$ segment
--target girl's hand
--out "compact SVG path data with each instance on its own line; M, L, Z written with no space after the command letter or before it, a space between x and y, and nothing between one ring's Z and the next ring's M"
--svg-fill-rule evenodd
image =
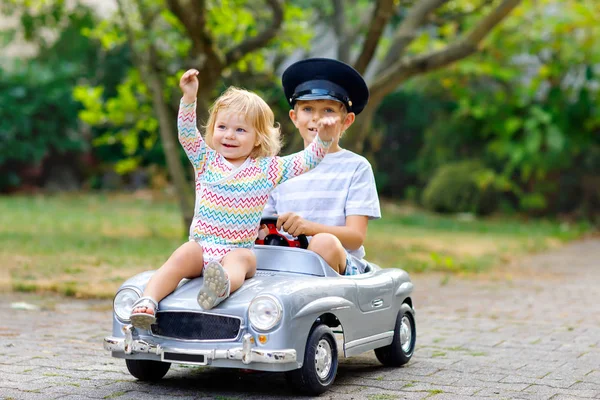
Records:
M263 240L264 240L269 233L269 229L266 224L262 224L259 229L258 232L258 239Z
M341 120L339 116L334 117L327 117L321 118L318 122L318 135L321 140L326 141L330 141L336 137L341 133L340 130L339 124Z
M195 101L198 92L199 82L197 76L199 73L199 71L195 69L190 69L181 76L179 85L183 93L184 100L188 103Z

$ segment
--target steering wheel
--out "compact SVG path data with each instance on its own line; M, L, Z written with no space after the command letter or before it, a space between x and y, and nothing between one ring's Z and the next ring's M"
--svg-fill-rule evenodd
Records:
M308 245L308 238L303 234L292 240L289 239L278 231L276 225L278 217L262 217L259 226L266 225L269 231L266 237L262 240L257 238L255 244L276 246L293 247L307 249Z

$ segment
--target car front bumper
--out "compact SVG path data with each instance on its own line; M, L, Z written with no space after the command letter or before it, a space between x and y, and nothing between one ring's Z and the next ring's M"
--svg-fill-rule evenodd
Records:
M227 349L215 349L193 350L165 347L147 340L134 337L133 332L134 328L130 325L123 326L124 337L115 337L111 336L104 339L104 349L116 353L124 353L124 355L141 354L152 354L160 357L160 361L201 365L206 365L215 360L225 360L240 361L246 365L254 363L279 364L296 363L296 349L265 350L253 347L251 334L245 333L242 338L242 347L234 347Z

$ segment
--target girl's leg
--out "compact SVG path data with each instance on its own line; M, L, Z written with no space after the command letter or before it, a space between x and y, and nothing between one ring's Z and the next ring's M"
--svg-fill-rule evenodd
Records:
M322 257L330 266L333 269L340 274L344 275L346 267L346 252L341 243L334 235L327 233L320 233L314 236L313 236L307 249L313 251Z
M221 264L228 274L230 282L230 292L234 292L241 287L245 280L253 276L256 271L256 256L250 249L235 249L226 254L222 260Z
M185 243L175 250L163 266L156 271L149 281L144 291L143 296L147 296L153 298L157 303L172 292L183 278L193 278L201 275L203 268L203 251L201 246L197 243L193 241ZM149 307L137 307L131 313L143 313L154 314L155 310Z
M231 251L222 259L222 263L214 261L209 262L204 271L204 282L198 294L198 303L204 309L212 309L224 300L233 292L241 287L245 280L253 276L256 270L256 259L254 254L251 250L245 249L237 249Z

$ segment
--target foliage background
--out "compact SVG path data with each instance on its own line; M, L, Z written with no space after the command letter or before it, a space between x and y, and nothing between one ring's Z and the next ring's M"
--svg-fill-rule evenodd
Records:
M597 221L600 207L599 56L598 50L600 5L593 0L524 0L478 45L476 53L405 82L383 98L369 124L366 137L351 131L343 140L343 146L366 155L374 166L379 192L383 197L411 201L441 212L523 212L533 216L567 215ZM0 5L0 12L18 19L17 29L5 29L1 37L5 45L15 42L20 35L40 49L33 58L3 60L0 75L0 190L5 193L49 189L117 189L138 188L169 189L173 177L155 101L163 100L169 125L173 125L178 102L177 75L197 62L197 38L189 35L190 28L172 6L177 1L143 0L124 2L122 7L99 16L94 8L79 2L10 0ZM375 82L398 43L398 33L416 16L412 12L427 1L289 1L282 4L280 25L269 41L227 64L224 60L247 38L255 38L272 28L278 14L271 1L206 1L204 30L211 37L219 79L210 82L205 96L209 101L230 84L254 89L272 105L286 133L286 152L296 151L302 146L287 117L288 107L278 82L282 69L292 61L308 55L334 57L359 64L377 20L366 18L378 11L388 13L364 76ZM406 60L448 48L476 26L503 1L443 1L421 21L402 53ZM448 189L453 167L462 161L481 166L480 171L465 179L472 183L466 206ZM483 209L476 202L490 192L496 199ZM148 82L155 75L161 84L158 95ZM178 163L186 166L184 154L177 148ZM190 186L175 185L175 193L189 191ZM184 168L186 180L191 169Z

